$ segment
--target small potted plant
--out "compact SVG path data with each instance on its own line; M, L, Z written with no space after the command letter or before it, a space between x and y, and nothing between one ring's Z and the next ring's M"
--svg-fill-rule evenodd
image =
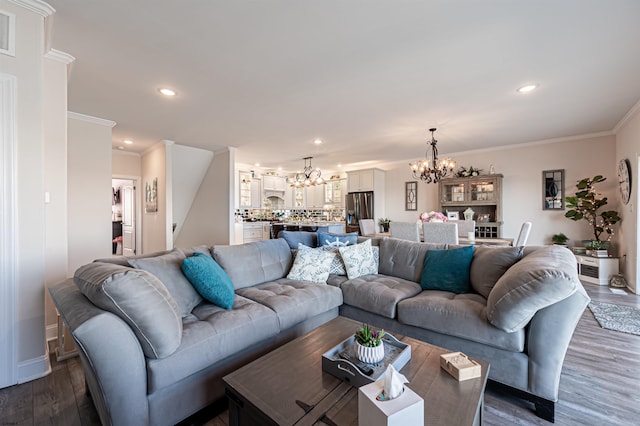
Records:
M382 232L388 232L389 230L389 225L391 221L390 219L386 218L380 218L378 224L380 225Z
M382 339L385 334L384 330L375 331L367 324L363 324L362 328L355 333L355 337L354 350L358 359L366 363L378 363L384 359L384 347Z
M568 238L565 234L561 233L557 233L559 234L554 234L551 238L553 243L557 245L566 245Z

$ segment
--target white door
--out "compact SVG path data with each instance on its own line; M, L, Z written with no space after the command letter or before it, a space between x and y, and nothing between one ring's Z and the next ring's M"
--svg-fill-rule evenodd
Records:
M132 180L122 186L122 234L123 240L122 244L124 256L131 256L136 254L135 211L135 187Z

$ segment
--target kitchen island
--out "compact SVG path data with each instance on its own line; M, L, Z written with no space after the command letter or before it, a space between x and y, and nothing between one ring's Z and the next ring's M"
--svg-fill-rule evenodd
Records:
M320 231L330 233L344 233L345 229L345 223L336 221L291 221L281 222L259 221L247 221L245 222L237 222L235 225L235 244L240 244L273 238L277 238L277 233L283 230L294 231L306 231L313 232Z

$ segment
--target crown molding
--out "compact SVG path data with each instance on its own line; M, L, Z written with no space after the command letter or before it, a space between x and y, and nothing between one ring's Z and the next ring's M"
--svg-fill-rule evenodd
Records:
M46 17L53 14L55 11L55 9L47 3L43 1L39 0L9 0L10 2L22 7L28 10L36 13L43 17Z
M113 128L117 124L115 121L99 118L70 111L67 112L67 117L70 118L101 125L107 126Z
M141 155L140 153L136 152L129 151L117 149L112 149L113 153L119 155L124 155L140 157Z
M635 116L636 113L640 112L640 99L625 115L616 125L613 130L613 134L617 134L622 127Z
M67 65L75 61L75 57L65 52L60 51L55 49L50 49L49 51L44 54L45 58L46 58L58 61L63 63Z

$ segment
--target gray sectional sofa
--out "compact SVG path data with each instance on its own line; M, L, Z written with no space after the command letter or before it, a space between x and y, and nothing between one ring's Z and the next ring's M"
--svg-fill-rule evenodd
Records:
M500 250L482 247L475 250L470 272L472 290L464 294L422 289L420 283L427 251L448 247L386 238L375 242L379 272L356 277L332 274L325 284L286 279L294 261L290 245L283 238L235 246L219 246L170 251L132 259L122 258L104 259L81 267L72 278L49 288L52 298L78 347L89 389L103 424L174 424L225 396L221 377L278 346L334 318L338 314L490 361L490 378L533 400L541 416L552 420L564 356L575 326L589 300L577 277L574 255L562 247ZM230 277L236 294L230 311L205 301L182 281L180 263L195 251L208 252Z

